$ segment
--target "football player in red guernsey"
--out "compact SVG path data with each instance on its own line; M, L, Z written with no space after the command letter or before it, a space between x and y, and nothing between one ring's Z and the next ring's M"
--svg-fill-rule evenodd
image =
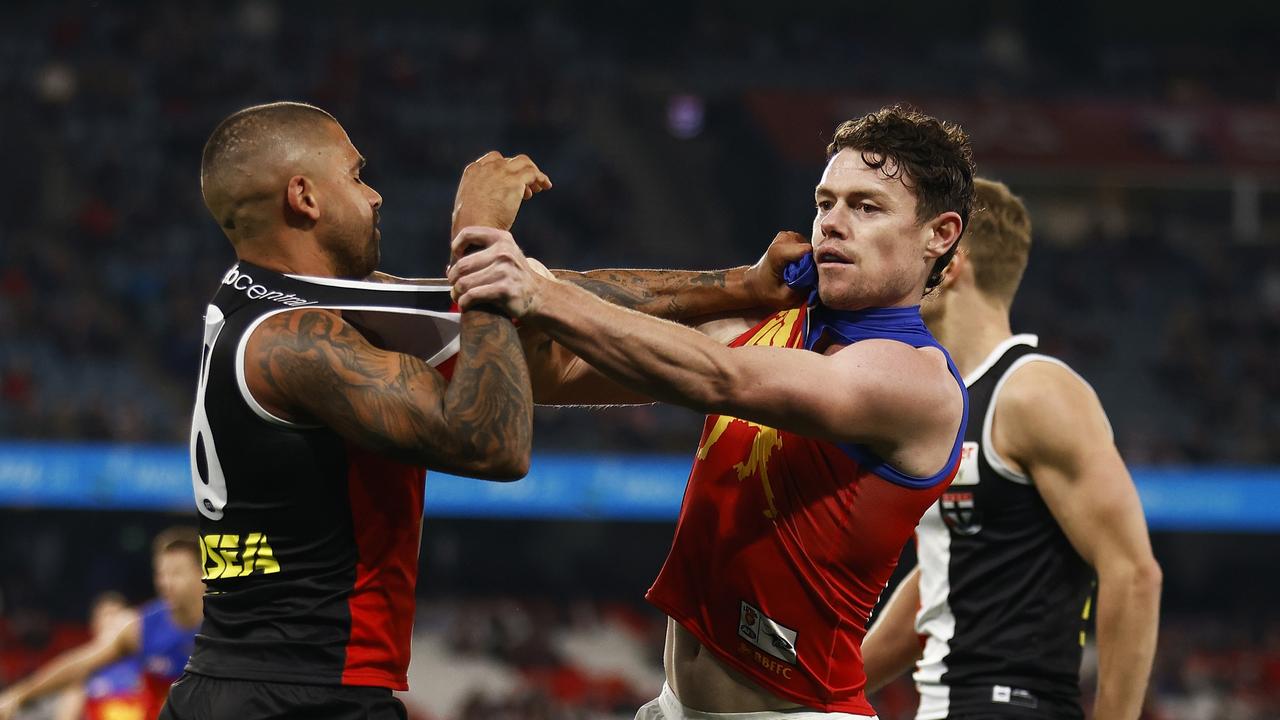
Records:
M967 412L967 395L956 367L919 318L919 304L955 251L973 203L973 161L968 139L959 128L910 110L887 108L840 125L828 150L828 163L816 188L811 253L786 269L787 284L813 292L752 326L743 323L721 343L695 330L611 304L597 297L643 296L680 275L598 274L590 285L572 273L544 274L531 265L507 233L481 229L455 237L450 275L460 307L497 306L519 321L526 336L540 331L549 341L526 339L538 399L568 404L625 400L640 395L708 413L689 479L671 551L647 598L670 617L665 654L667 688L637 714L641 718L701 717L722 713L763 713L755 718L864 717L875 715L866 699L860 647L869 615L922 514L944 491L958 466ZM711 274L727 294L740 291L741 275ZM611 279L619 285L613 293L599 282Z

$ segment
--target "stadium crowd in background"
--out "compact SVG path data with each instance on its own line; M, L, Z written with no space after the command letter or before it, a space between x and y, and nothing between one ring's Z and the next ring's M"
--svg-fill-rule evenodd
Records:
M377 171L370 178L399 210L383 222L384 269L404 273L444 266L448 219L459 167L489 148L530 153L557 182L556 190L521 212L520 243L551 267L660 266L712 267L755 260L777 227L804 228L814 167L798 167L750 109L756 87L840 94L903 95L939 117L960 96L991 103L1118 102L1169 118L1164 148L1187 163L1062 174L1054 164L978 165L1023 195L1038 224L1036 246L1013 317L1014 331L1035 332L1096 387L1114 422L1120 448L1128 464L1280 464L1280 374L1273 371L1280 330L1280 200L1273 185L1254 198L1261 225L1233 228L1241 189L1257 179L1218 170L1214 149L1200 146L1177 113L1244 107L1265 121L1280 92L1280 61L1270 29L1280 8L1168 3L1160 23L1138 8L1099 0L1030 9L1002 1L936 9L957 33L903 58L897 33L858 33L846 43L823 42L830 15L803 3L767 10L741 5L600 6L580 1L488 14L489 5L447 9L399 5L376 14L334 4L302 26L289 20L291 3L249 0L233 4L14 4L0 23L0 150L14 171L0 175L0 337L25 340L0 344L0 437L6 439L185 443L201 340L194 322L233 255L206 218L193 169L210 126L233 109L278 96L319 103L342 118ZM441 710L427 694L405 698L415 720L507 718L628 718L661 682L662 618L595 588L563 587L582 567L566 564L545 572L562 583L510 598L482 598L457 563L458 547L432 518L422 551L437 596L420 602L414 655L478 677ZM1165 614L1144 717L1148 720L1264 720L1280 716L1280 622L1274 607L1275 580L1252 571L1275 556L1274 536L1222 541L1199 533L1180 546L1155 542L1166 571ZM120 588L134 602L150 593L143 525L160 520L86 512L41 524L26 510L0 507L0 689L85 639L86 600L105 588ZM535 433L539 449L686 452L701 417L672 407L647 406L603 413L538 409ZM903 679L873 698L882 719L911 718L917 698ZM654 568L608 557L592 576L651 577ZM860 8L863 23L911 19L915 4ZM1088 707L1096 669L1087 650L1082 683ZM615 669L601 673L598 657L619 654ZM508 48L521 47L521 63L507 62Z
M1280 63L1246 32L1225 45L1214 33L1227 18L1209 20L1198 37L1086 34L1079 18L976 13L957 19L969 38L884 69L877 60L886 38L865 37L807 55L823 21L799 10L768 19L705 8L666 9L617 22L586 6L514 11L499 19L468 13L415 16L408 7L369 17L336 11L301 30L285 21L283 6L250 0L225 13L213 7L34 5L6 10L0 80L11 100L0 123L0 150L21 171L0 180L0 334L29 340L0 350L0 434L12 438L171 442L183 438L199 338L191 324L232 255L206 222L192 174L207 129L228 112L265 98L294 97L330 108L360 138L388 202L405 210L384 222L384 267L393 272L445 265L441 243L423 241L421 227L445 236L457 169L490 147L529 153L557 180L557 191L524 215L520 243L551 267L664 266L710 267L754 259L778 227L804 228L804 184L791 200L770 181L736 185L721 174L782 174L788 163L775 151L745 169L734 155L744 143L769 142L752 123L741 97L754 86L843 89L838 79L814 80L814 65L838 60L849 72L875 67L877 80L859 90L939 98L937 114L956 93L1035 100L1056 96L1121 97L1184 104L1254 101L1274 96ZM1280 259L1273 244L1234 244L1223 229L1231 212L1226 180L1164 185L1164 191L1125 192L1103 178L1074 179L1075 204L1064 204L1051 184L1022 185L1004 176L1043 221L1014 327L1055 339L1051 348L1093 382L1115 416L1121 450L1133 464L1176 462L1264 463L1280 461L1280 376L1269 370L1269 349L1280 342ZM597 415L541 410L539 447L618 449L636 445L679 453L700 420L691 412L657 407ZM677 173L700 181L695 202L675 206L661 192ZM525 47L528 60L513 69L499 59L503 46ZM1113 8L1109 20L1118 27L1139 24L1127 9ZM1080 37L1069 47L1045 39L1061 35L1063 23ZM657 26L663 29L662 51L644 39Z

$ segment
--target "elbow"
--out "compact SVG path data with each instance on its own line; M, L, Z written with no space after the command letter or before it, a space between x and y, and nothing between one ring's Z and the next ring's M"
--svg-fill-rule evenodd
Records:
M520 480L528 474L531 463L530 451L526 450L523 454L513 454L509 457L504 458L502 462L496 465L493 480L508 482Z
M531 463L531 449L527 443L521 447L505 448L497 452L487 454L481 458L476 458L473 463L473 474L483 479L501 482L510 482L520 480L528 474ZM521 445L519 442L512 445Z
M1111 569L1099 568L1099 585L1110 585L1132 598L1147 598L1157 603L1163 587L1163 571L1154 557L1149 556L1136 562L1127 563Z
M709 414L739 414L746 403L750 394L745 390L753 385L729 362L715 363L713 372L707 376L698 378L685 389L683 393L695 410Z
M1163 581L1163 573L1161 567L1154 557L1149 557L1146 561L1140 564L1135 573L1135 584L1152 595L1158 597L1162 591Z

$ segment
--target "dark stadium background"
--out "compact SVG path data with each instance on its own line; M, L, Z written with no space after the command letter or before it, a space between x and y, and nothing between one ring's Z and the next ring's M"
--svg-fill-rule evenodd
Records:
M100 2L8 3L0 8L0 418L0 687L83 637L88 598L112 588L139 602L151 595L146 543L155 531L195 515L145 498L190 491L180 470L142 481L114 464L120 457L178 457L186 440L203 306L233 256L200 202L197 169L203 140L221 117L248 104L284 98L314 102L336 114L369 162L365 176L382 194L383 268L399 275L440 275L446 254L449 210L461 166L489 149L529 153L556 183L522 210L514 232L528 252L554 267L652 266L707 268L751 263L778 228L806 230L827 134L838 120L899 100L964 125L973 135L980 174L1003 180L1026 199L1036 225L1035 246L1013 319L1094 383L1110 413L1122 452L1139 477L1165 579L1162 633L1146 716L1163 720L1280 718L1280 370L1280 4L1272 2L862 3L277 3L256 0L221 3ZM579 497L572 476L586 466L607 489L613 466L679 462L691 449L701 420L675 408L538 411L533 484L560 467L557 494L511 501L504 512L468 495L442 518L427 505L411 708L419 718L629 718L657 689L663 623L640 599L669 545L671 517ZM906 681L881 693L877 707L885 720L910 717L914 701Z

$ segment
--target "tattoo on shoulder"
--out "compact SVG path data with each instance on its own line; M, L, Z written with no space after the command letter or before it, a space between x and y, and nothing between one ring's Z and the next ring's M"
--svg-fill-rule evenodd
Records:
M465 312L461 347L451 383L424 361L412 355L382 351L372 346L360 333L332 312L315 309L286 312L264 323L255 359L261 378L273 394L297 410L316 416L342 435L390 456L461 470L470 462L529 442L532 406L527 370L516 332L509 319L482 313Z
M386 353L373 348L361 334L332 312L321 310L300 310L285 313L266 322L258 332L266 333L256 359L261 377L276 397L288 403L295 412L321 412L328 423L341 432L352 432L374 449L386 446L388 439L425 429L428 419L409 398L423 389L441 389L444 384L443 378L420 359L406 354Z

